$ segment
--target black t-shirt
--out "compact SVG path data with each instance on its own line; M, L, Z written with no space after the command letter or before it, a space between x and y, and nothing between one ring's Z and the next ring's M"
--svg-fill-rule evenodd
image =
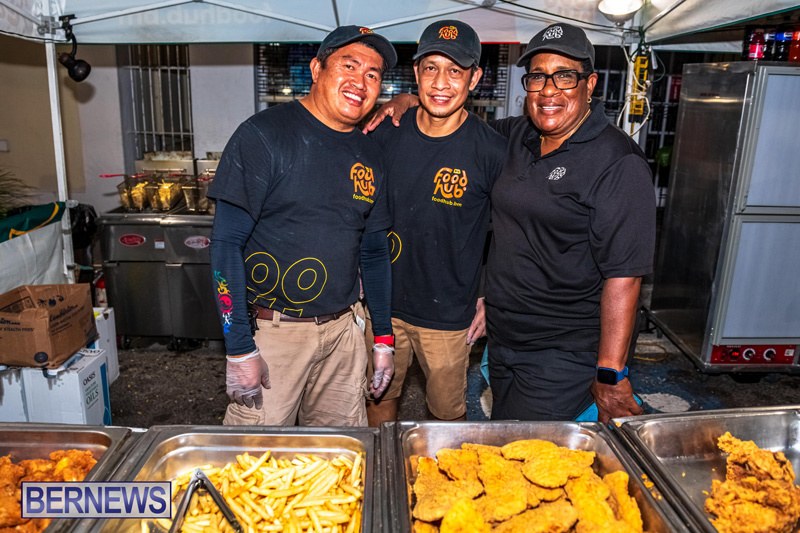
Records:
M588 120L557 150L541 158L539 133L527 117L516 117L495 122L493 126L510 141L505 166L492 191L493 238L487 263L485 291L489 332L501 345L517 350L560 349L570 351L597 351L600 337L600 301L604 279L641 276L652 272L655 234L655 202L651 171L640 148L623 132L608 122L601 103L595 102Z
M257 223L244 249L248 300L260 306L273 309L289 315L307 317L336 312L355 302L359 293L358 270L362 233L389 229L391 222L385 188L383 157L379 145L356 129L350 132L338 132L324 125L298 101L266 109L242 123L227 144L209 192L210 197L226 201L244 209Z
M420 132L416 119L418 107L408 110L401 119L399 129L386 121L372 134L384 150L388 172L388 189L393 222L390 244L392 255L392 315L416 326L442 330L458 330L468 328L475 313L480 268L490 212L489 197L492 185L501 170L507 141L472 113L454 133L444 137L430 137Z

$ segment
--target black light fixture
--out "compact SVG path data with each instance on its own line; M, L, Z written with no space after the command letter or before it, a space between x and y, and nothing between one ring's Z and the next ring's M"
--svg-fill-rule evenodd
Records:
M66 38L72 41L72 49L70 53L64 52L59 55L58 60L68 71L70 78L77 82L81 82L87 78L91 71L91 67L86 61L74 58L77 48L77 42L73 32L70 22L76 16L72 15L66 15L59 18L62 22L62 29L64 30Z

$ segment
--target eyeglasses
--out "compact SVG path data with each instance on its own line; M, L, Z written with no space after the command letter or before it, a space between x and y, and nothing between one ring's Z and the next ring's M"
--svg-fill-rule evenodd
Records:
M545 88L548 78L552 80L555 87L559 90L566 90L576 88L580 80L588 78L592 73L583 73L576 70L562 70L549 74L536 72L523 75L521 79L524 89L528 92L539 92Z

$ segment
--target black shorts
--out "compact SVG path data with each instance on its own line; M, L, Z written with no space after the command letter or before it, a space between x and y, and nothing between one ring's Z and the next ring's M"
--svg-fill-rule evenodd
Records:
M571 421L594 401L590 389L596 374L597 352L570 352L554 349L531 351L518 351L502 346L490 337L488 343L489 376L493 399L491 420L554 420Z

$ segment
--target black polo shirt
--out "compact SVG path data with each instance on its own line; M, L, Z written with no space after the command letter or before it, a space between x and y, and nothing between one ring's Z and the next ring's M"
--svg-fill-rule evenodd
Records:
M490 335L507 348L526 351L553 348L571 351L597 351L600 337L600 301L604 279L618 277L638 277L652 272L655 235L655 198L651 172L641 149L624 133L608 121L601 102L594 102L589 119L557 150L542 157L539 133L527 117L515 117L498 121L492 125L510 140L504 168L491 193L493 236L486 269L486 288L487 321Z

